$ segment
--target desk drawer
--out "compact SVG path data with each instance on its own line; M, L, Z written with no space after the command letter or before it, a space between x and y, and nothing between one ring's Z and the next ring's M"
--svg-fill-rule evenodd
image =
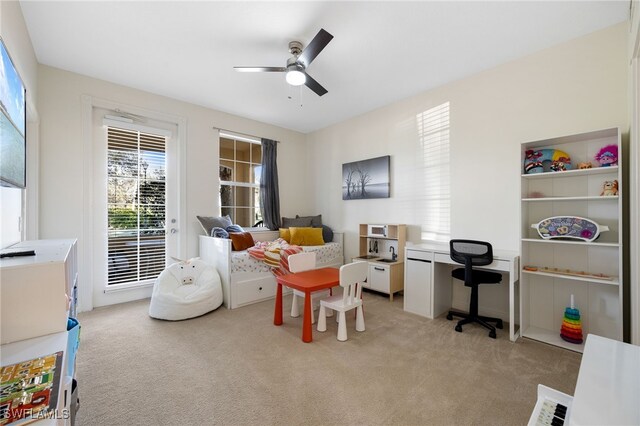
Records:
M440 263L458 264L456 263L458 262L453 261L450 256L449 254L438 253L434 253L434 258L435 262Z
M494 259L492 263L488 265L479 267L477 268L484 269L489 269L508 272L510 269L510 262L505 260L498 260ZM436 263L442 263L456 265L465 266L458 263L451 259L451 258L448 254L436 253L434 258Z
M407 249L406 252L406 258L408 259L412 259L429 261L433 260L433 252L424 251L411 249Z

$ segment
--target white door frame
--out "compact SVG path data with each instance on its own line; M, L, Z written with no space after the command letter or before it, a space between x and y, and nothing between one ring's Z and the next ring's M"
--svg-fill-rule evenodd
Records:
M631 21L629 37L630 83L630 127L629 186L629 193L630 206L629 210L630 230L629 236L630 280L630 342L636 345L640 345L640 242L638 238L640 234L640 4L639 0L633 0L631 4Z
M94 258L98 249L95 245L93 212L94 204L94 176L93 165L94 161L93 118L93 108L101 108L109 110L120 110L152 119L177 125L177 163L178 167L177 202L177 226L178 230L177 257L183 258L186 251L187 236L185 223L186 217L186 143L187 131L186 126L187 120L183 117L163 113L94 97L84 94L81 98L82 108L83 170L83 222L78 254L79 258L78 266L79 272L78 311L88 311L101 304L118 303L135 299L149 297L151 291L150 287L124 289L114 294L108 303L101 302L95 303L93 280L94 268Z

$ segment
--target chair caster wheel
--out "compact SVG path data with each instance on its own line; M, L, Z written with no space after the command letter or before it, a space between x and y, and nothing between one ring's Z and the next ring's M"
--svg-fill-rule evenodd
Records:
M501 320L497 322L496 327L497 328L499 329L503 329L503 324L502 320Z
M453 320L453 316L451 314L447 314L446 318L450 321Z
M497 335L496 337L496 332L494 331L490 331L489 336L491 338L496 339Z
M455 331L460 332L462 332L462 327L460 325L456 325L455 327Z

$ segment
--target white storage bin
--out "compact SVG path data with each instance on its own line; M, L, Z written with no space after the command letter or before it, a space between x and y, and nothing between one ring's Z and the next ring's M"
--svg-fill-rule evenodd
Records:
M77 271L75 240L40 240L38 241L24 241L6 250L34 250L36 254L31 256L9 257L0 260L0 345L54 333L66 331L73 285Z

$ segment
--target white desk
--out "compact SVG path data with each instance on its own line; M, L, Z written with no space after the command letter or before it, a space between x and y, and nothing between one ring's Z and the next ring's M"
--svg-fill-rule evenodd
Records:
M425 243L405 247L405 285L404 296L405 310L431 318L435 318L451 309L452 291L451 265L461 265L451 259L448 244L438 243ZM480 269L494 270L508 273L509 279L509 333L511 341L515 341L519 335L519 326L517 330L515 321L517 317L516 308L518 308L519 254L514 251L495 250L493 254L494 262ZM424 268L419 272L413 272L411 268L413 267L412 258L424 264ZM430 263L434 267L429 267Z
M640 347L595 335L589 334L586 340L585 349L581 363L573 400L570 424L575 425L640 425Z
M595 335L588 334L575 389L575 396L567 395L542 385L538 385L538 399L528 423L529 426L537 426L543 402L560 403L567 407L566 425L640 425L640 406L638 398L640 391L640 347Z

